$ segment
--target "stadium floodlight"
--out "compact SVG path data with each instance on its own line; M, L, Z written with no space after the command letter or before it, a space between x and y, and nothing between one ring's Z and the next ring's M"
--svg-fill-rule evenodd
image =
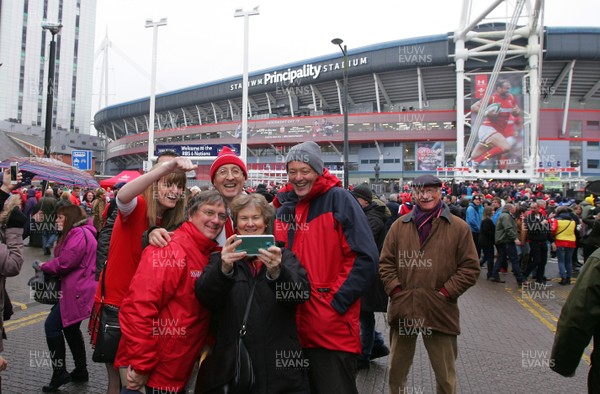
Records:
M52 36L50 44L49 57L48 82L47 87L46 110L44 140L44 156L50 158L51 136L53 117L53 106L55 86L55 82L54 78L55 74L56 52L56 44L55 37L60 31L62 27L62 23L50 22L44 22L42 25L42 29L50 32Z
M252 11L243 11L243 9L239 8L235 10L234 17L244 17L244 36L243 59L243 64L242 97L242 131L240 159L247 165L247 159L248 131L247 133L248 125L248 58L249 36L249 16L259 15L259 6L255 6Z
M152 60L151 83L150 104L148 130L148 156L147 160L151 162L155 159L154 150L154 129L155 107L156 85L156 74L158 27L167 25L167 18L161 18L160 20L155 22L150 19L146 19L145 26L147 28L153 28L153 45ZM150 168L151 164L147 167Z
M349 150L348 121L348 68L347 47L346 45L342 46L343 40L340 38L335 38L331 40L332 44L339 46L344 58L343 71L343 82L344 86L343 95L344 99L342 112L344 117L344 131L343 154L343 171L344 169L343 179L344 187L349 188L349 166L348 162Z
M42 25L42 29L50 31L53 36L59 33L60 31L63 26L61 23L53 22L43 22Z

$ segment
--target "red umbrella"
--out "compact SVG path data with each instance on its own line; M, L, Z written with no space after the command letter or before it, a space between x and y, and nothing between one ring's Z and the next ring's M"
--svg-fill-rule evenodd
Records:
M128 182L142 175L137 171L132 171L126 170L111 178L100 181L100 186L106 189L108 187L112 188L116 183L123 182Z

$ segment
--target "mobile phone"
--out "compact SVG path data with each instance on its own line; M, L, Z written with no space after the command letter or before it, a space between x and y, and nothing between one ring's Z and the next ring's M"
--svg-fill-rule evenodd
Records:
M10 162L10 168L11 184L15 185L15 184L19 183L17 181L17 176L19 171L18 166L18 162Z
M266 250L271 246L275 245L275 240L273 235L237 235L236 240L241 238L242 242L236 249L236 252L240 252L245 251L248 256L256 256L261 253L257 249L261 248Z

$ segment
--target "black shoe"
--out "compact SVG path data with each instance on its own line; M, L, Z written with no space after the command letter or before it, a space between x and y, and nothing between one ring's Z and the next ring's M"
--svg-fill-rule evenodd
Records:
M66 370L54 370L51 381L48 386L43 386L42 391L45 392L54 392L58 391L59 387L68 382L72 379L70 375Z
M560 282L558 283L561 285L566 285L570 283L568 283L566 278L562 278Z
M387 356L391 353L388 347L384 345L381 346L378 346L373 348L369 359L372 360L383 357Z
M89 379L89 374L87 370L88 369L78 369L76 368L70 373L71 381L76 382L87 382Z
M369 369L370 367L370 362L367 360L360 358L357 361L357 369L360 370Z
M491 276L490 281L498 283L505 283L505 281L499 278L493 277L492 278Z

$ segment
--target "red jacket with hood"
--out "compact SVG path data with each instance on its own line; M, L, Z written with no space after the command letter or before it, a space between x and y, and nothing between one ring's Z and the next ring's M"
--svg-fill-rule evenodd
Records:
M324 173L316 179L309 193L300 200L289 184L279 192L272 203L278 208L275 221L275 236L277 241L281 241L296 254L307 273L311 286L310 300L298 306L297 321L300 341L303 348L322 348L361 354L359 320L361 295L372 287L377 276L379 256L366 216L354 197L342 187L339 179L324 169Z
M210 253L218 246L214 241L207 238L190 222L186 222L175 231L171 242L164 248L149 246L144 250L140 263L131 283L127 297L123 301L119 315L122 335L115 361L115 367L126 367L130 365L139 374L149 374L147 385L154 388L178 392L184 388L205 343L209 329L210 313L195 297L194 288L196 279L201 275L208 262Z

